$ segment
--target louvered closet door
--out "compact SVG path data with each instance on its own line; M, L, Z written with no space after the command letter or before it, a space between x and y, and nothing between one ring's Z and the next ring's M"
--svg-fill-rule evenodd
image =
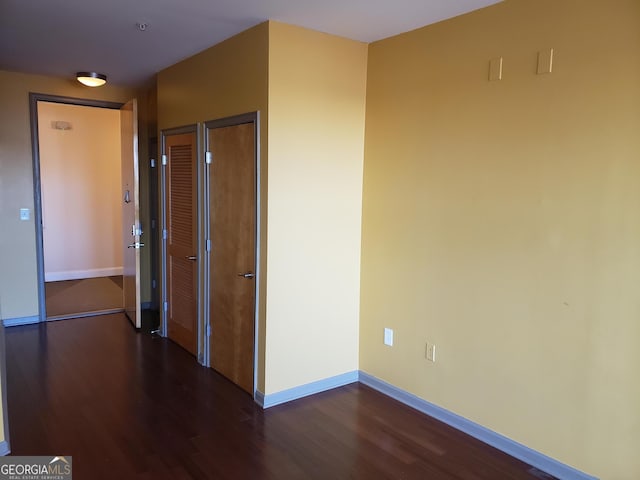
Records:
M168 136L166 140L166 152L168 159L166 168L167 220L167 292L168 306L167 317L168 337L194 355L197 355L197 296L196 292L197 278L197 220L196 203L197 199L196 176L196 133Z

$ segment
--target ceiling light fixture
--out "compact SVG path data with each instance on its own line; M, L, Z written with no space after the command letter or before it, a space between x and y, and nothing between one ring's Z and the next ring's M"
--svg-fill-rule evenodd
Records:
M101 86L105 84L107 80L107 76L106 75L94 72L77 72L76 77L79 82L87 86L92 87L97 87Z

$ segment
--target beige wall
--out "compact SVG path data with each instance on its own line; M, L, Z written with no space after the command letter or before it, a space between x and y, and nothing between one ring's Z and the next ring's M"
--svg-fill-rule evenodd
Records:
M123 102L135 96L134 91L109 85L93 90L78 84L76 80L0 71L0 166L0 229L3 233L0 237L0 298L2 302L2 311L5 319L36 316L38 312L35 230L32 216L30 221L19 221L19 208L29 208L33 213L33 176L29 116L29 92Z
M162 71L158 75L158 128L162 130L255 111L260 111L261 161L261 176L266 181L267 151L268 35L268 23L263 23ZM263 288L259 304L260 318L259 329L260 353L264 354L264 323L265 293ZM264 355L258 361L258 389L264 390ZM262 283L264 283L266 240L266 227L262 233ZM262 221L266 218L266 187L261 190Z
M366 44L275 22L270 22L269 51L269 100L268 243L266 361L266 394L271 393L358 369L359 278L361 207L367 50Z
M38 111L41 187L45 277L46 281L122 274L122 237L120 135L120 114L119 110L45 102L38 102ZM72 127L67 130L56 129L52 125L56 122L68 122Z
M640 2L633 0L599 1L595 0L510 0L492 7L370 45L364 191L360 367L365 371L572 466L608 480L640 479L640 381L640 295L640 133ZM537 51L551 47L556 51L552 75L536 75ZM504 80L488 82L488 59L504 56ZM384 326L396 329L395 347L383 347L382 334ZM437 364L424 360L426 340L436 343Z

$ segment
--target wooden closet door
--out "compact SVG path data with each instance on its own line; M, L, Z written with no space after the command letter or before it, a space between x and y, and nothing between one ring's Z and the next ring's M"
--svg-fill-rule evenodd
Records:
M208 131L208 143L212 157L210 189L211 262L210 305L211 335L210 339L211 367L253 395L254 365L255 285L256 217L256 154L254 122L232 126L213 128Z
M196 132L185 134L168 136L165 142L167 158L166 174L167 216L167 298L168 302L167 319L168 337L193 354L197 355L197 226L196 143Z

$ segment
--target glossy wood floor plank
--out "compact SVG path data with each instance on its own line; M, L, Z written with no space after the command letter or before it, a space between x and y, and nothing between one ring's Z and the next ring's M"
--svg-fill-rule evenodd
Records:
M248 394L212 370L198 366L189 353L167 340L134 331L122 314L8 328L6 332L9 422L12 453L18 455L72 455L75 479L319 479L396 479L479 480L552 478L468 436L362 385L354 384L263 411Z

